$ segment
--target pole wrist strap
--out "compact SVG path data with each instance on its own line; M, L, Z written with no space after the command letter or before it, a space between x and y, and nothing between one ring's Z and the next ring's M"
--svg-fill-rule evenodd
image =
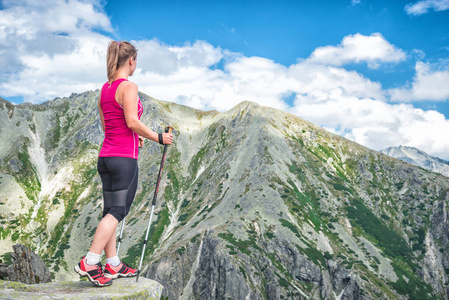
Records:
M159 133L158 135L159 143L163 145L163 138L162 133Z

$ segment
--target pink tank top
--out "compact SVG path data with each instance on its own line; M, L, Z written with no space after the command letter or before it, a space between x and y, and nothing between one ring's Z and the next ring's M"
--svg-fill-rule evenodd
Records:
M126 81L126 79L119 79L111 83L111 85L107 82L103 85L101 93L100 105L104 115L105 129L105 135L102 147L99 154L100 157L125 157L137 159L139 150L138 145L138 135L128 128L125 118L123 107L115 101L115 97L116 91L121 82ZM138 101L138 115L139 121L142 114L143 108L140 99Z

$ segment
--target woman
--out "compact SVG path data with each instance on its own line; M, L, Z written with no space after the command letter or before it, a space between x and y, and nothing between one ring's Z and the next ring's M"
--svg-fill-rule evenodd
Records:
M97 168L102 181L104 202L103 217L96 230L89 252L75 267L75 271L82 276L86 276L95 286L106 286L112 284L112 279L119 277L127 277L137 275L138 270L130 268L118 258L116 251L116 228L119 223L128 213L136 192L138 176L138 148L143 146L143 137L164 144L172 144L172 134L168 133L157 134L145 126L140 120L143 109L139 98L137 85L127 80L133 74L136 68L137 50L131 43L123 41L111 41L107 53L107 71L108 81L103 85L98 102L99 111L105 138L99 155ZM103 274L102 265L100 261L103 249L106 256L106 265Z

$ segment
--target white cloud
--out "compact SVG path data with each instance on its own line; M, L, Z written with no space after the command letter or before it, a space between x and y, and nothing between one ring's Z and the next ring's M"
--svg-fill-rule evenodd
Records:
M449 131L449 121L441 113L434 111L426 111L415 108L409 104L392 104L372 99L362 99L351 97L336 96L330 101L321 101L306 95L297 97L293 113L316 124L319 124L326 128L333 128L335 133L375 150L380 150L391 146L408 145L416 147L441 158L449 158L449 141L446 136Z
M83 37L82 41L73 41L77 44L72 51L68 53L55 54L51 56L47 54L37 55L24 55L20 58L24 68L14 75L9 77L9 81L4 82L0 84L0 93L8 95L22 95L27 102L40 102L57 97L69 95L74 92L82 92L99 88L104 79L106 73L105 60L105 47L110 39L98 35L92 34L92 36L87 36Z
M340 45L336 46L326 46L317 48L309 58L310 62L329 65L342 66L342 65L355 62L355 63L366 62L370 68L378 68L381 63L396 63L405 60L406 54L400 49L391 44L379 33L374 33L369 36L362 35L358 33L354 35L349 35L345 37Z
M220 48L203 41L176 46L167 45L157 40L144 40L132 41L138 48L138 68L132 78L139 86L140 91L158 99L172 101L205 110L215 109L222 111L229 109L244 100L248 100L294 113L316 124L376 150L401 144L415 146L431 154L444 158L449 158L449 140L444 136L449 130L449 121L438 112L418 110L409 104L393 104L388 102L389 97L395 101L408 101L426 98L441 100L447 98L447 71L422 63L417 63L414 83L409 87L384 91L380 83L372 81L359 73L342 68L343 64L365 62L372 68L380 67L385 63L396 63L405 59L405 53L391 44L381 35L376 33L369 36L358 34L346 36L338 46L328 46L317 48L309 57L289 66L282 65L263 57L249 57ZM112 27L99 2L89 3L82 1L57 1L47 4L29 0L20 2L14 1L4 1L0 16L0 61L3 68L0 74L0 96L5 97L22 95L26 101L38 102L98 88L106 81L105 53L110 37L97 33L99 29L113 34ZM285 103L286 96L295 97L293 102ZM64 22L56 28L57 22ZM52 19L53 14L60 16Z
M407 4L405 7L406 12L411 15L421 15L427 13L431 9L432 9L438 12L439 11L444 11L449 9L449 0L423 0L417 2L413 4Z
M95 32L95 30L112 31L109 19L101 10L99 4L80 1L66 1L62 0L48 1L3 1L0 13L0 62L2 69L0 76L0 94L4 97L23 95L25 101L34 102L39 102L58 96L64 96L74 92L81 92L92 88L93 83L99 83L103 81L105 55L108 38Z
M225 58L232 61L225 64L224 70L216 69L211 69L205 66L180 65L177 71L169 74L163 74L156 72L139 70L134 79L139 85L140 90L150 94L156 98L180 103L200 109L216 109L221 111L229 109L245 100L249 100L273 107L283 109L287 107L280 97L281 93L290 88L291 81L288 80L286 72L287 68L270 60L257 57L243 57L226 51Z
M224 55L223 51L219 48L215 48L211 45L203 41L196 41L194 44L186 43L183 47L167 45L157 40L153 39L154 40L147 40L135 41L134 43L138 49L139 68L140 68L149 72L153 72L164 75L168 75L178 71L182 68L191 66L203 68L206 67L210 67L219 62L223 59Z
M413 82L409 88L405 87L401 88L391 89L389 92L393 101L401 101L405 102L412 101L445 101L449 99L449 68L442 70L433 70L430 64L421 62L417 62L415 68L416 74Z

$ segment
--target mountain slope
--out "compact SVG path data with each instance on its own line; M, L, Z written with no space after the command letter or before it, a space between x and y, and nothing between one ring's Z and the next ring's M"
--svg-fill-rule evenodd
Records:
M199 111L172 103L159 101L140 94L145 109L143 121L158 132L169 124L175 127L175 142L169 148L150 237L144 275L163 284L165 294L174 299L307 299L406 299L448 299L449 247L448 178L399 161L346 140L285 112L245 102L224 113ZM96 171L96 158L102 137L95 101L98 92L89 92L35 106L27 105L12 106L4 101L0 103L2 145L0 149L0 187L2 252L15 241L27 242L44 258L59 278L76 279L71 268L87 250L101 213L101 186ZM140 173L138 192L127 222L121 253L131 263L138 264L144 237L162 149L158 144L148 142L140 153L139 163Z
M445 160L430 155L416 148L408 146L399 146L397 147L390 147L386 149L379 151L382 153L409 163L413 164L431 171L436 172L449 177L449 162Z

